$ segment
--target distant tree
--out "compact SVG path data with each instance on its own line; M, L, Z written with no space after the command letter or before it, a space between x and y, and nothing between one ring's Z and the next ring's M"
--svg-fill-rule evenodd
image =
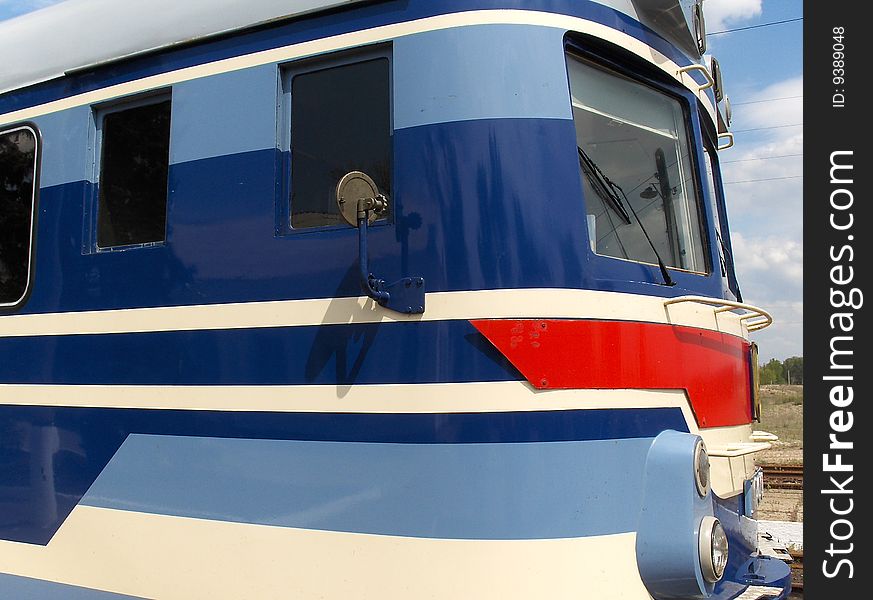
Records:
M762 385L785 384L787 380L785 374L783 363L777 359L774 358L764 365L760 367L760 381Z
M786 359L783 364L786 381L794 385L803 385L803 357L794 356Z

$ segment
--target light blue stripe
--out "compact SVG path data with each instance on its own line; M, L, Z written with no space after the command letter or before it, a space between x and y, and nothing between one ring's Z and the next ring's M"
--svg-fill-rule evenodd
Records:
M608 441L484 444L407 444L316 442L131 435L81 501L85 505L199 518L324 530L420 537L468 539L529 539L574 537L634 531L640 507L643 469L651 438Z
M561 30L535 26L513 25L480 25L424 33L395 39L393 55L394 129L456 121L503 118L572 119ZM269 64L182 82L173 85L170 163L175 164L278 147L279 122L279 65ZM81 106L34 118L44 140L41 174L41 188L80 181L94 182L94 150L88 141L95 133L91 106Z
M484 25L434 31L400 38L394 41L394 69L395 129L445 122L497 118L531 118L572 119L563 41L563 30L521 25Z
M173 164L276 147L277 128L278 68L274 63L178 83L173 86L173 105L170 162Z
M82 587L52 582L43 580L0 573L0 598L12 600L118 600L138 598L131 596Z
M92 112L90 106L81 106L37 117L33 119L39 130L43 144L40 172L40 187L45 188L77 181L93 181L93 152L89 144L89 136L94 127Z

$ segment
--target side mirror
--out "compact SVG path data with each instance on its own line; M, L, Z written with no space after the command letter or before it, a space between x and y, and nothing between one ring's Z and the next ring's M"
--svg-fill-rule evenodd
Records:
M336 196L337 205L344 220L353 227L361 227L360 220L366 218L368 226L372 224L387 210L388 202L387 198L378 192L378 188L372 178L360 171L352 171L343 176L337 185Z
M378 188L372 178L360 171L352 171L343 176L338 183L336 191L336 202L343 219L351 226L358 228L359 236L359 271L362 290L380 305L391 310L407 314L422 314L425 309L424 279L420 277L407 277L388 285L383 279L378 278L369 271L368 262L368 227L388 209L388 199L378 192Z

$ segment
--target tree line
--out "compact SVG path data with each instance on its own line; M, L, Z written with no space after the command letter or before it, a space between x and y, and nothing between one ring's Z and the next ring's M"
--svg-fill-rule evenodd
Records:
M803 385L803 357L791 357L782 362L775 358L760 366L760 381L761 385L780 384Z

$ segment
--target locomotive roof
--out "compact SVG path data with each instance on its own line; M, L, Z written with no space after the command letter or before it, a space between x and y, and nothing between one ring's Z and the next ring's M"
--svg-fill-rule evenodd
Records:
M59 77L70 71L191 41L306 13L361 1L353 0L67 0L58 4L0 23L0 56L2 60L0 71L0 93Z
M364 1L359 0L67 0L58 4L0 23L0 94L59 77L69 72L124 58L303 14ZM688 51L691 35L686 22L691 8L697 0L595 0L640 20Z

